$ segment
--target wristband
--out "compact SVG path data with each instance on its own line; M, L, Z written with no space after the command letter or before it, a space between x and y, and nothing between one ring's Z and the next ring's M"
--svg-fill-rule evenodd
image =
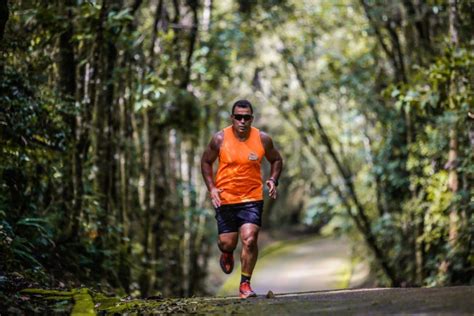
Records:
M267 179L273 182L274 182L275 186L278 186L278 180L277 180L273 178L271 178Z

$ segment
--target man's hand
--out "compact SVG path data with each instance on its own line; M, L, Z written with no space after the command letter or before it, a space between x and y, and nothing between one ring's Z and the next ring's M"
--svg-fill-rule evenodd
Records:
M265 151L265 156L271 166L270 171L270 178L266 182L266 184L269 189L269 196L273 199L277 199L277 191L278 179L282 169L283 164L283 160L278 150L274 147L272 139L264 132L260 131L260 135Z
M214 207L217 208L221 206L220 193L220 192L224 191L222 189L214 188L212 190L211 188L210 194L211 200Z
M272 199L276 199L277 197L277 188L274 181L270 179L266 181L266 184L269 189L269 195Z

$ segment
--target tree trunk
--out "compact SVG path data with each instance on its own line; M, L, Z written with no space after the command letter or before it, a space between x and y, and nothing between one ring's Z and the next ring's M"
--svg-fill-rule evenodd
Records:
M163 135L162 127L152 125L153 110L149 109L143 109L143 123L144 127L143 135L142 166L140 178L143 184L139 189L141 198L144 215L143 225L144 229L143 237L144 257L140 285L141 293L143 297L148 296L152 290L157 289L162 290L159 278L160 274L151 266L151 262L157 260L157 255L163 260L160 250L163 238L161 228L163 217L163 212L166 208L167 191L162 183L160 176L166 177L160 171L165 172L164 161L160 160L166 149L163 145L165 135ZM141 76L141 84L144 85L147 73L153 73L155 62L155 47L157 38L159 23L161 21L163 12L163 1L159 0L155 10L153 27L151 35L151 40L149 50L149 55ZM139 98L141 99L147 97L142 94ZM139 141L137 140L137 149L139 145Z
M116 168L114 159L115 153L111 134L113 130L112 114L114 103L115 95L113 78L117 56L117 50L115 46L115 35L106 28L106 19L110 11L121 9L116 2L112 7L108 7L108 2L104 0L102 6L100 13L99 27L102 35L98 35L97 44L104 52L101 56L100 65L97 70L100 79L97 83L100 88L97 95L94 106L94 134L95 138L94 149L95 185L98 196L99 207L97 216L98 220L98 237L95 242L98 252L96 263L99 268L98 271L101 271L100 267L105 259L104 252L100 250L112 248L117 245L116 240L112 241L110 238L109 227L113 225L114 197L116 197L113 180ZM116 278L116 274L111 274L106 277L112 284L117 286L119 282Z
M67 227L78 226L78 223L72 224L79 218L74 218L74 212L70 212L74 207L77 202L77 189L74 174L75 168L76 145L77 147L76 136L77 125L75 115L70 113L74 111L76 91L76 64L74 46L72 42L72 38L74 34L73 24L69 23L59 37L58 82L58 87L64 102L67 104L68 111L64 114L64 120L68 127L70 132L69 147L64 158L66 160L64 164L65 172L66 176L65 185L63 189L63 197L65 201L65 205L64 209L66 213L63 219L63 227ZM69 20L73 19L72 7L74 3L70 0L63 3L61 2L60 7L61 13ZM64 238L68 239L72 237L70 229L66 229Z
M151 134L148 109L144 109L143 112L143 153L142 151L143 172L140 177L143 181L143 188L144 192L143 203L143 210L144 214L143 225L143 238L142 243L143 247L144 259L142 262L142 269L140 287L142 296L147 297L151 291L152 279L151 274L153 273L151 266L152 259L151 238L151 234L150 236L152 222L151 217L151 206L152 172L153 160L151 138L152 138Z
M189 44L188 51L185 68L184 77L181 83L181 88L186 89L188 85L190 80L192 63L192 58L194 51L198 34L198 26L199 22L198 17L198 0L191 0L187 2L193 14L192 25L189 37Z
M456 123L454 123L449 132L449 149L447 167L449 171L448 184L450 190L454 196L457 194L459 185L457 170L458 148L458 139L456 127ZM457 9L457 0L449 0L449 31L452 45L454 49L457 49L459 44L458 30L459 20ZM454 249L457 243L458 235L458 215L457 204L454 202L450 210L449 221L449 245ZM449 99L449 104L451 108L455 108L457 89L457 73L453 70L451 77Z
M105 6L102 6L97 24L96 35L92 50L93 51L91 62L81 67L80 76L83 80L81 87L81 95L77 97L86 101L83 109L81 109L80 122L81 123L78 127L78 140L75 152L74 163L74 168L75 186L77 190L73 213L73 224L71 230L71 236L76 239L79 235L80 219L82 215L83 201L85 192L83 176L83 165L88 159L89 148L91 144L94 106L97 102L98 91L101 85L100 74L101 59L103 54L104 26L106 15Z
M408 18L409 21L413 21L414 27L415 32L416 30L416 35L414 35L419 43L418 48L420 48L416 50L419 59L420 65L423 64L423 53L425 52L432 53L430 29L429 28L429 17L432 11L424 8L427 4L417 0L415 4L412 0L403 0L402 2L407 12Z
M130 151L131 151L132 135L130 129L130 119L132 102L125 97L124 92L129 86L132 78L129 71L126 75L122 75L118 86L118 90L121 94L118 99L117 103L119 107L117 123L119 124L117 134L119 138L117 141L117 151L119 170L119 176L118 188L119 196L117 208L117 223L120 228L120 252L118 275L123 288L127 294L130 294L130 284L132 281L130 262L131 255L131 247L132 243L130 239L129 218L129 213L132 208L130 195L130 180L132 176L130 169L131 156ZM127 69L127 65L130 61L130 57L128 52L124 52L124 55L121 60L120 65L120 69Z
M156 178L153 189L156 202L156 215L152 227L153 245L156 258L160 258L161 263L167 265L167 253L164 251L165 247L165 241L171 236L168 236L169 232L165 227L170 225L170 215L172 206L170 202L170 189L168 164L169 164L167 156L169 151L168 140L168 132L162 128L157 133L157 137L154 143L155 150L156 156L157 154L154 170ZM164 286L166 283L165 276L171 277L171 270L168 270L168 267L158 267L152 272L155 280L154 287L162 291L165 290Z
M446 276L448 275L448 271L453 269L452 259L457 251L459 222L458 203L453 202L449 210L449 220L448 241L449 249L445 259L441 263L439 267L438 272L447 285L451 282ZM457 170L458 161L458 143L456 126L456 122L453 122L449 130L449 145L448 160L444 167L444 168L448 170L448 187L453 195L453 200L457 193L459 185ZM456 50L459 44L458 30L459 20L458 22L457 4L457 0L449 0L449 32L452 48ZM449 108L454 109L456 106L456 102L455 98L457 94L457 80L460 80L457 73L453 68L450 78L448 100Z
M0 43L4 42L3 41L4 34L5 32L6 24L9 18L9 14L8 0L0 0Z
M182 167L183 163L182 154L182 134L176 130L171 130L169 139L167 141L170 146L170 150L168 151L169 181L170 194L169 195L172 200L170 209L166 210L165 217L169 222L175 222L179 219L182 224L178 226L174 226L173 229L169 229L167 233L172 235L179 236L179 240L169 239L165 246L170 256L167 259L167 265L171 274L167 273L163 275L163 279L168 288L164 288L168 294L182 296L183 292L182 282L183 278L182 264L183 256L183 247L181 241L181 237L184 233L183 220L184 207L183 202L183 183Z
M4 68L5 67L3 55L4 35L7 21L8 21L10 12L9 14L8 0L0 0L0 59L1 57L0 64L0 80L3 80Z
M112 42L108 42L106 49L107 53L103 61L105 68L102 75L101 85L105 85L105 90L100 93L95 109L95 116L96 150L95 165L97 169L97 191L99 194L99 205L101 209L101 216L99 216L99 236L106 238L109 220L113 208L113 204L114 193L111 173L115 170L113 141L112 136L113 127L112 116L114 97L113 75L117 54L115 46Z

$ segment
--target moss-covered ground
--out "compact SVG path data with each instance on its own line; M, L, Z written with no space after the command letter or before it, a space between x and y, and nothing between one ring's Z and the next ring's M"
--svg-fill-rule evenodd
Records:
M115 297L110 297L84 289L77 289L70 291L52 291L37 289L31 289L21 292L41 301L52 300L59 302L68 301L71 309L63 309L59 314L84 315L107 315L126 314L131 315L142 314L213 314L217 315L232 314L265 315L314 314L409 314L474 314L474 307L472 300L474 293L474 286L461 286L459 287L431 288L403 288L346 290L311 292L280 295L262 295L256 298L244 300L233 297L221 298L193 298L149 300L126 300Z

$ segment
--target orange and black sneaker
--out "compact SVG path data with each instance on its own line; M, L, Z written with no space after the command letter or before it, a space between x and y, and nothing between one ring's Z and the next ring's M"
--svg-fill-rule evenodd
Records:
M250 282L246 281L240 284L239 293L240 291L240 298L243 298L256 297L257 295L252 289L250 285Z
M229 274L233 271L234 263L233 253L222 252L221 256L220 257L220 266L223 272L227 274Z

